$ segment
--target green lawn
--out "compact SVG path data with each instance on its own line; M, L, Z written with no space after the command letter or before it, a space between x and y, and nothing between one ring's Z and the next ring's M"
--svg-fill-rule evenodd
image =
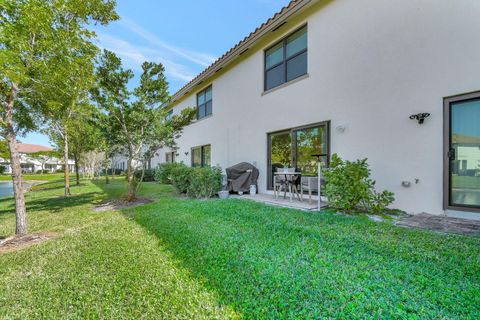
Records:
M72 188L74 195L69 199L62 198L62 189L54 186L28 194L30 232L51 231L61 234L58 238L17 252L0 254L0 318L135 318L192 319L246 318L250 319L365 318L440 319L465 318L478 319L480 315L480 239L398 228L388 223L374 223L364 217L342 216L327 212L319 214L271 207L241 200L215 200L205 201L178 199L171 196L171 188L150 183L143 185L142 194L157 199L153 203L117 212L92 213L92 203L119 196L125 191L124 179L117 179L107 187L102 180L95 183L84 181L82 186ZM11 198L0 198L0 236L10 235L14 227Z
M26 180L41 180L52 181L56 180L63 179L63 173L52 173L50 174L23 174L23 179ZM4 181L13 179L11 178L13 177L9 174L4 174L0 175L0 181ZM72 175L70 175L71 179L72 179L76 176Z

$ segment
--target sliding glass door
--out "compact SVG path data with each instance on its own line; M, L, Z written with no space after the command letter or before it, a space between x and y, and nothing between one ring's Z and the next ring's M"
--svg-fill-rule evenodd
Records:
M314 154L322 154L321 159L324 163L325 166L328 161L327 138L327 129L325 125L318 126L294 130L294 140L296 148L294 150L294 157L295 167L301 169L302 175L309 176L316 176L318 172L317 158L312 156Z
M445 182L444 203L446 208L473 211L480 211L480 93L474 93L445 99L445 174Z
M304 176L317 176L317 158L311 155L322 154L321 158L325 165L328 165L329 153L329 121L315 124L284 130L268 134L268 188L272 189L273 181L273 172L280 167L294 167L299 169Z

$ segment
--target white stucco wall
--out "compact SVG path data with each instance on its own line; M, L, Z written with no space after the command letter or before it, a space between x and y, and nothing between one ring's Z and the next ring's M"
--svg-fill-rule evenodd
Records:
M442 213L443 161L442 157L443 129L443 97L480 89L480 0L336 0L320 6L298 21L291 21L256 50L252 50L243 61L213 80L213 115L190 125L178 141L178 160L190 164L190 148L199 145L212 144L212 165L219 164L224 168L242 161L254 162L260 170L259 189L265 192L267 183L267 133L283 129L329 120L331 121L331 152L348 159L368 158L378 188L394 191L396 198L395 207L411 212ZM308 67L309 77L263 96L263 50L305 22L308 22ZM205 83L175 107L176 112L186 106L195 106L195 94L211 83ZM409 115L428 111L431 115L422 126L410 119ZM164 162L166 150L160 150L158 162ZM401 186L403 180L413 181L409 189ZM346 125L346 131L341 133L334 129L339 125ZM413 179L420 179L416 185Z

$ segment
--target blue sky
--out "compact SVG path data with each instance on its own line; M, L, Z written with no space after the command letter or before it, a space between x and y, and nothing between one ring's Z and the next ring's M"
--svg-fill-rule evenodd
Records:
M166 74L170 84L170 92L173 93L258 26L287 4L290 0L177 0L173 1L159 0L118 0L117 12L122 16L120 20L105 27L95 27L99 39L98 46L115 52L122 58L124 66L131 69L138 75L141 69L141 63L145 60L149 61L162 62L166 69ZM49 145L48 137L37 133L33 133L24 138L20 138L21 142Z

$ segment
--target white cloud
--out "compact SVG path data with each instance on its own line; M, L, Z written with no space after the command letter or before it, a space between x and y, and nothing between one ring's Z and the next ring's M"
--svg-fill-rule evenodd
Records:
M161 62L164 66L167 77L187 82L191 80L196 75L187 66L173 61L171 59L165 58L165 54L160 50L148 47L135 45L125 40L103 33L99 33L100 47L115 52L122 60L125 66L126 67L135 71L140 72L141 70L141 64L145 61Z
M163 41L154 34L147 30L146 30L139 25L133 21L127 18L123 18L123 19L119 21L120 25L147 41L151 44L156 46L159 49L168 51L173 54L183 58L204 67L208 66L215 61L216 58L210 54L192 51L177 47L173 45L167 43Z

